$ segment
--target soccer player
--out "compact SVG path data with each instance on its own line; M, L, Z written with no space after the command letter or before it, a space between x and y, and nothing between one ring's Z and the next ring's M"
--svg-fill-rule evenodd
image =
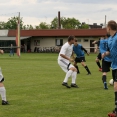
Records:
M108 51L102 54L102 58L103 58L108 55L110 54L111 59L112 63L111 62L112 74L114 82L114 86L115 100L115 108L113 112L108 114L108 116L110 116L117 117L117 31L116 33L117 29L117 23L114 21L112 20L108 22L107 27L107 33L111 35L109 38L108 43L108 49L109 47Z
M102 80L104 85L104 89L108 89L107 84L107 80L106 82L107 76L107 72L111 71L110 70L111 64L111 60L110 56L107 56L103 58L102 61L102 73L103 71L102 76ZM108 49L108 38L111 36L107 34L106 37L106 39L101 39L100 42L100 46L99 44L100 48L100 52L101 54L105 53Z
M2 100L2 105L8 105L9 104L7 100L6 99L6 90L3 83L4 79L1 69L0 67L0 93ZM2 50L0 50L0 53L3 54L5 52Z
M62 84L62 85L68 87L66 88L70 88L70 87L67 82L68 82L69 77L70 77L71 75L72 79L71 87L79 88L78 87L75 82L76 82L77 70L77 69L70 63L74 61L74 60L70 58L72 54L73 50L73 45L75 37L73 36L69 36L68 38L68 42L65 43L62 47L59 54L58 59L58 63L59 65L66 74L65 78Z
M88 51L80 44L78 44L77 39L75 39L74 46L73 45L73 50L76 55L76 59L74 56L75 55L71 55L74 57L72 58L75 58L74 66L77 68L78 73L80 73L78 68L77 63L81 63L84 68L85 68L88 73L87 75L91 75L91 73L88 67L85 63L86 61L85 62L85 57L84 50L87 54L88 55L89 55Z
M97 66L99 67L99 71L102 71L102 68L100 63L101 57L101 53L99 51L99 53L95 61L96 61ZM97 46L95 50L95 54L96 53L98 49L100 44L100 39L104 39L103 38L102 36L99 40L99 41L95 41L91 43L93 44L97 44Z

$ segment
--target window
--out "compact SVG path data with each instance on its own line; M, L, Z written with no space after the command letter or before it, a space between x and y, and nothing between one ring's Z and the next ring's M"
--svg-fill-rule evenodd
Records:
M9 50L11 44L13 44L13 46L16 46L16 44L15 40L0 40L0 47L4 47L2 48L5 52L9 52ZM16 48L14 48L14 51L16 51ZM5 47L9 47L9 48L3 48Z
M12 43L14 47L15 45L16 47L16 42L13 40L0 40L0 47L7 47L11 45Z
M63 44L63 39L56 39L56 46L62 46Z
M81 39L77 39L78 42L81 42Z
M34 40L34 46L39 46L40 44L40 40Z
M88 39L84 39L84 42L88 42Z

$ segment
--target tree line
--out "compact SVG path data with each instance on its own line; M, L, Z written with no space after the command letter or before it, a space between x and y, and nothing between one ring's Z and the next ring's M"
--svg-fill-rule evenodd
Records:
M82 23L78 20L74 18L70 18L62 17L60 19L61 25L61 29L88 29L89 27L89 25L84 23ZM58 29L58 17L56 17L50 22L52 23L48 24L45 22L41 22L40 24L36 25L35 26L35 27L30 24L24 25L23 18L20 18L20 29L26 30L27 28L28 30L35 29ZM7 22L1 21L0 22L0 29L17 29L17 27L18 17L12 17L10 18L9 18Z

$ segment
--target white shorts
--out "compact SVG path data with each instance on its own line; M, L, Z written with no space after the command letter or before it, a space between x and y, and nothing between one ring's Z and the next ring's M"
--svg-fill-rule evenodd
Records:
M0 82L4 81L3 75L1 71L1 68L0 70Z
M70 68L74 67L72 64L66 61L62 60L58 60L58 63L62 70L66 73L68 72Z

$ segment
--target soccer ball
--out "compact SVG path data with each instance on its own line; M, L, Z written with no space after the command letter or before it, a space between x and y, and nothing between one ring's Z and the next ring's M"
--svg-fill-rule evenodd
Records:
M112 78L109 82L110 85L114 85L114 82Z

